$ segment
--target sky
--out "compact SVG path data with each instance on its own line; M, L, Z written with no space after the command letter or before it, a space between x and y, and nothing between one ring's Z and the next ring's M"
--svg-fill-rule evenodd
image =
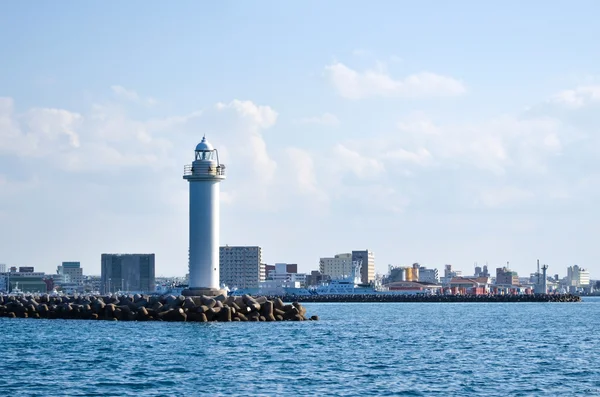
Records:
M204 135L217 148L229 174L221 186L221 245L261 245L264 263L298 263L301 272L318 268L319 258L360 249L374 250L377 271L384 274L389 266L417 263L442 270L445 263L471 275L475 263L510 267L524 277L535 271L537 258L553 274L566 275L566 267L578 263L600 279L597 243L600 221L600 43L600 4L596 1L335 1L298 1L213 2L181 1L169 5L156 1L104 2L4 2L0 7L0 262L53 273L62 261L80 261L86 274L100 274L100 253L156 253L156 276L183 276L187 271L188 227L188 184L182 178L183 166L192 162L195 146Z

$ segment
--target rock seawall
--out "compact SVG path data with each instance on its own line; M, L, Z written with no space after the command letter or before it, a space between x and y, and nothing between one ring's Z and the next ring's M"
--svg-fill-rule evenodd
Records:
M362 302L366 303L389 302L431 302L435 303L448 302L480 302L484 303L499 302L581 302L581 296L566 294L545 294L523 295L421 295L383 294L364 295L360 294L345 294L343 295L318 295L296 296L281 296L280 299L287 302L310 302L314 303L339 302ZM275 297L269 297L270 300Z
M246 295L239 297L226 297L222 295L215 297L152 296L135 294L137 295L103 296L51 296L47 295L31 296L0 296L0 317L21 318L72 319L123 321L177 321L181 322L238 321L295 321L318 320L317 316L307 317L306 309L299 303L295 301L291 304L285 304L280 298L254 297Z

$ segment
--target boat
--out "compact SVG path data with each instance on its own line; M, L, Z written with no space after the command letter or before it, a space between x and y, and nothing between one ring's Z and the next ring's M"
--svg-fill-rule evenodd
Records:
M23 296L23 291L19 289L18 284L20 283L16 282L15 289L14 287L8 295L11 296Z

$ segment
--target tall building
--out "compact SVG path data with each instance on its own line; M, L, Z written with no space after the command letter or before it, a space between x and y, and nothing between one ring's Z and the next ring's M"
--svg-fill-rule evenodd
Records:
M0 273L5 273L7 270L6 264L0 264Z
M111 293L119 291L144 292L153 292L155 289L155 254L101 254L101 282L100 280L101 293Z
M224 284L231 288L258 288L260 283L266 280L265 270L266 266L262 261L262 249L258 246L222 246L219 251L220 273L220 285Z
M590 276L589 271L586 270L577 265L569 266L567 270L567 282L568 286L573 287L585 287L589 286L590 282Z
M61 262L63 264L57 267L57 274L62 276L63 282L78 285L78 286L83 285L83 270L81 267L80 262Z
M365 284L375 281L375 262L374 253L369 250L361 250L359 251L352 251L352 261L362 261L361 274L361 282Z
M343 254L338 254L333 257L320 258L319 266L319 270L322 275L328 275L332 280L350 277L352 273L352 253L341 253Z
M501 268L496 268L496 284L501 285L519 285L519 280L517 272L511 270L506 267Z
M220 259L219 240L220 220L219 216L220 206L220 190L219 183L225 179L225 165L220 163L217 150L203 137L201 141L195 148L195 158L191 165L185 166L183 178L189 182L189 287L183 295L218 295L224 292L220 290L220 272L219 267Z

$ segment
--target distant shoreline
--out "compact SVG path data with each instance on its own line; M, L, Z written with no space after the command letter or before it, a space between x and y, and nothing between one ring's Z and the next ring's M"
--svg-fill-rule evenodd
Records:
M393 303L400 303L404 302L409 303L514 303L537 302L581 302L581 296L568 294L545 294L523 295L412 295L390 294L382 294L362 295L358 294L352 295L322 295L300 296L289 295L285 296L277 296L285 302L324 303L382 303L386 302ZM269 297L270 300L275 297Z

